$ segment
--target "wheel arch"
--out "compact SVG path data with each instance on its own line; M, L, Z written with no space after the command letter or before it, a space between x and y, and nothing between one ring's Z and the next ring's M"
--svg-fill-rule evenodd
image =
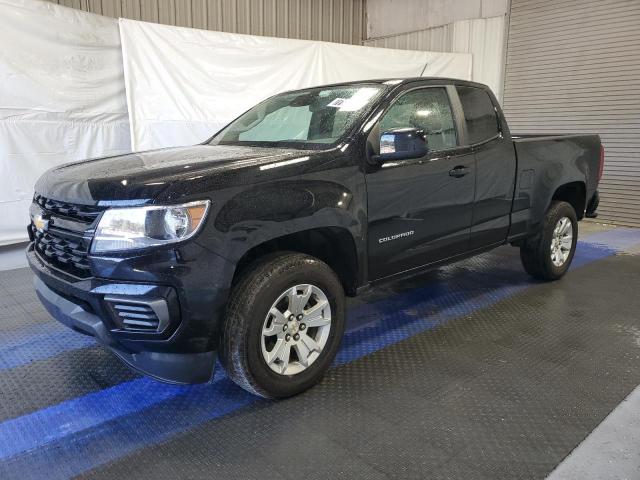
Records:
M235 285L244 274L255 262L268 255L281 251L295 252L310 255L324 262L332 268L339 278L347 295L354 296L361 281L356 243L351 232L345 227L328 226L304 230L273 238L253 246L242 255L236 264L232 285Z
M586 184L582 181L576 181L572 182L566 183L557 187L551 199L550 203L554 201L564 201L570 204L574 208L578 221L583 219L586 206Z

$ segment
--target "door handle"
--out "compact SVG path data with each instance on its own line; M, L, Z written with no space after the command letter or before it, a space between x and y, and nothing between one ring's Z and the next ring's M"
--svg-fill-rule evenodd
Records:
M449 175L456 178L460 178L466 175L470 172L470 169L464 166L457 166L449 171Z

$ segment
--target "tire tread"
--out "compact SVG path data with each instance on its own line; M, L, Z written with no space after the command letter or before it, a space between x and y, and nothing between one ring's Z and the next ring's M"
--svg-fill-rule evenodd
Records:
M221 337L219 358L221 363L230 379L239 386L253 394L266 398L278 398L259 384L251 374L248 357L247 346L244 340L250 318L243 313L243 308L252 303L258 292L268 284L275 275L282 275L290 270L299 268L305 264L312 262L327 270L333 276L336 283L340 285L338 278L328 265L308 255L292 252L277 252L261 258L250 268L245 273L233 290L228 303L225 327Z
M542 225L539 232L530 238L526 240L520 248L520 253L521 261L526 272L533 277L540 280L556 280L563 276L566 272L573 258L573 252L567 261L561 273L554 272L550 259L547 242L551 235L559 218L564 215L570 218L574 227L574 236L578 236L577 223L577 219L574 208L568 203L561 201L553 201L547 211ZM574 240L574 252L575 250L575 238Z

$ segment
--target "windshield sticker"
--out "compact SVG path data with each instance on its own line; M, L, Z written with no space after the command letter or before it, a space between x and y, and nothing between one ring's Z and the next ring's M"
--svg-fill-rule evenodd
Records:
M346 100L347 99L341 98L336 98L328 104L327 103L327 107L329 107L340 108Z

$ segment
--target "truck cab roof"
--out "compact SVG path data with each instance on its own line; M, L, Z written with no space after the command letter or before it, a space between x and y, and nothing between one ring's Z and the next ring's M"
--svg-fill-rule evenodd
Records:
M333 87L353 85L378 84L394 87L401 85L418 82L427 83L455 85L461 85L472 86L485 89L489 88L484 84L467 80L444 77L400 77L396 78L388 78L361 80L345 82L341 82L298 89L287 91L292 92L308 90L314 88L325 87Z

